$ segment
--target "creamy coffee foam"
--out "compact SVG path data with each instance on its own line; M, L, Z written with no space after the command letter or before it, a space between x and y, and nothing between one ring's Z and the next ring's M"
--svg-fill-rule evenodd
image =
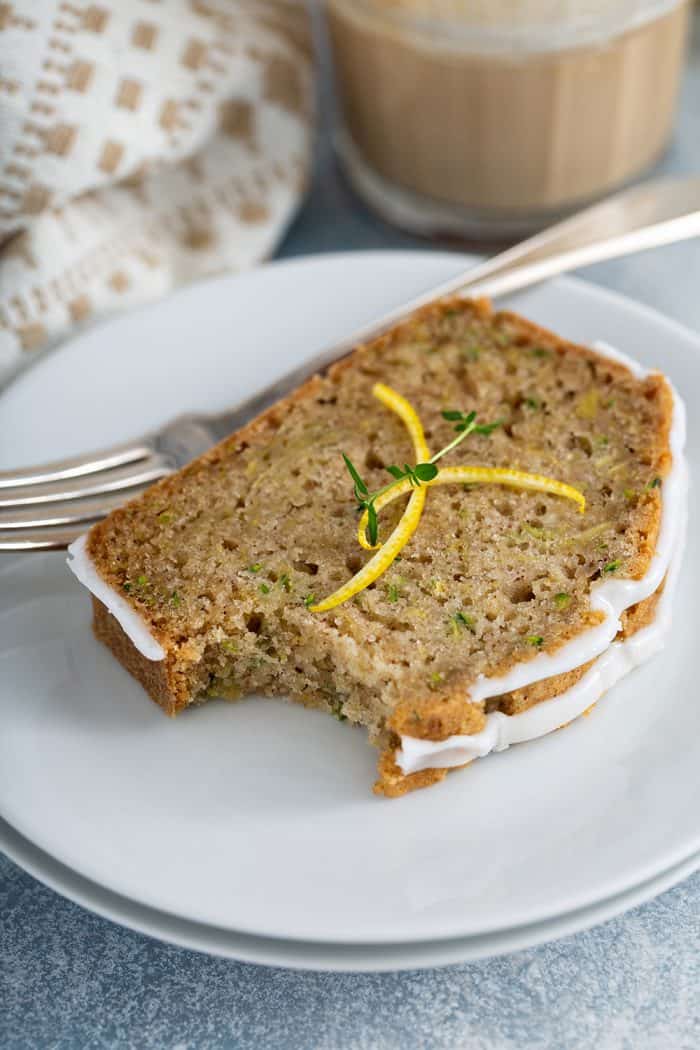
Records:
M677 6L679 0L357 0L356 5L369 4L391 16L413 17L426 28L428 19L436 31L442 26L453 33L467 32L474 44L472 52L485 45L495 50L512 50L515 44L522 51L539 51L579 45L594 40L601 42L637 26L661 17Z

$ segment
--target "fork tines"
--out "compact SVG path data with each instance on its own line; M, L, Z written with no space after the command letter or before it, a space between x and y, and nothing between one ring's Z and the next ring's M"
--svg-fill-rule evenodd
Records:
M173 472L174 466L171 459L156 451L147 442L138 442L82 458L76 458L30 470L0 473L0 551L27 551L65 548L92 524L140 493L153 482Z

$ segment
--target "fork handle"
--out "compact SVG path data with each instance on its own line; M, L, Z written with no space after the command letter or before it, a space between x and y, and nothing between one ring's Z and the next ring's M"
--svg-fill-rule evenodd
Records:
M394 310L354 334L342 344L351 346L380 334L415 310L445 296L468 291L470 295L499 296L530 286L547 278L580 267L700 235L700 175L685 177L668 177L651 180L618 193L467 269Z
M236 430L313 375L324 371L358 345L383 334L414 311L440 298L464 292L473 295L499 296L527 287L555 275L598 262L700 235L700 176L655 179L623 191L462 272L396 308L320 353L229 411L210 417L208 421L219 439Z

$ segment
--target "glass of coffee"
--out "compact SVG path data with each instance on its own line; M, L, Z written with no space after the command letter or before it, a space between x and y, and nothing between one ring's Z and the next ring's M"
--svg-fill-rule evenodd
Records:
M688 0L325 0L338 97L337 149L349 179L364 198L385 217L404 228L424 234L505 237L526 234L602 196L645 172L662 156L672 130L688 23Z

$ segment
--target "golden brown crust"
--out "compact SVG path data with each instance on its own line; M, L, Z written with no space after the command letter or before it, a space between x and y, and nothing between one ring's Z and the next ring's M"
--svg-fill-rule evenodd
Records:
M171 686L167 671L167 661L152 661L143 656L123 630L118 622L98 599L92 596L93 616L93 631L96 637L107 646L116 658L139 682L154 701L170 716L174 716L185 704L178 703Z
M411 791L430 786L443 780L450 770L444 769L430 769L407 775L403 773L395 761L395 752L392 748L381 753L378 764L378 779L375 783L373 789L375 794L391 798L400 797Z
M438 694L417 700L406 700L397 705L388 723L388 728L398 735L407 735L430 741L441 741L453 735L469 735L480 732L484 728L485 720L484 704L465 703L464 693L458 694L451 693L447 695Z

